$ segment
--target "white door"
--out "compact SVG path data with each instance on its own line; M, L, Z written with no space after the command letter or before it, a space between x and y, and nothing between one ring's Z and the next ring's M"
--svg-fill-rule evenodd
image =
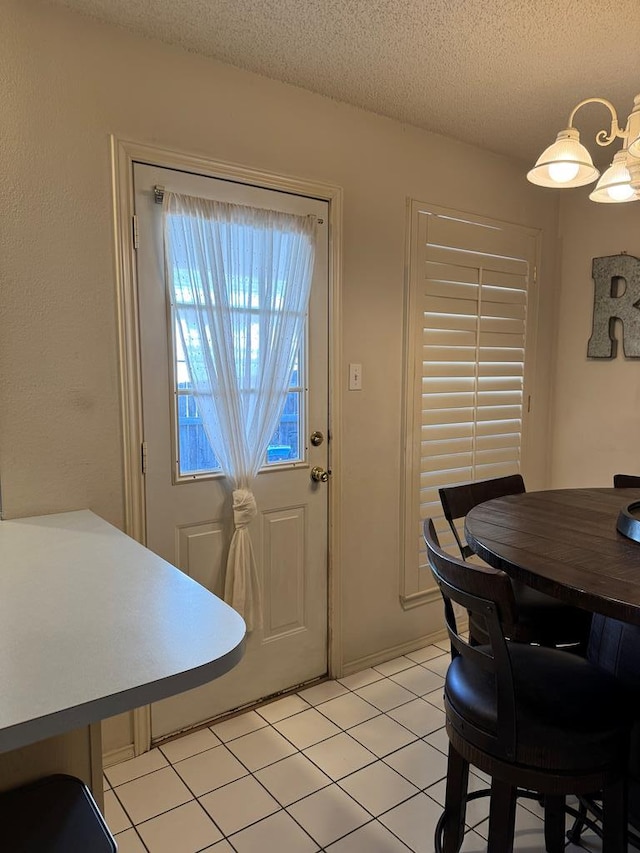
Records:
M156 203L156 187L189 195L299 214L314 214L318 219L318 237L306 337L300 351L283 417L253 488L259 513L249 527L262 586L263 627L248 634L244 660L231 672L211 684L152 705L152 736L154 740L211 719L223 713L320 676L327 672L327 524L328 484L311 480L312 466L328 469L328 202L160 167L134 164L134 186L139 238L137 258L145 467L147 546L222 597L226 557L233 527L229 481L216 468L217 463L203 432L190 390L182 353L176 352L164 279L161 204Z

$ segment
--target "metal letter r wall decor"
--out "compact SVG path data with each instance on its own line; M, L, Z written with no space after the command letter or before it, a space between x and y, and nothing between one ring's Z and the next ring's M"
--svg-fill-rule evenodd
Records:
M640 259L626 254L594 258L592 264L592 275L594 282L593 330L588 344L587 357L611 359L616 357L618 343L615 330L616 319L620 320L622 325L622 343L624 356L628 358L640 358Z

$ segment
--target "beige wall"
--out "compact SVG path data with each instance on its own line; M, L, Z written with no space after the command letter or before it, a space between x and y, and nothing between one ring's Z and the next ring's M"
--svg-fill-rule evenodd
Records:
M640 473L640 359L624 359L620 337L617 358L613 360L587 359L587 345L592 329L593 301L592 258L625 252L640 258L640 204L602 205L589 202L587 189L570 191L562 200L559 231L562 242L557 357L554 381L552 472L551 485L556 487L609 486L614 472Z
M544 486L554 305L556 198L526 183L523 165L399 123L39 4L1 0L0 69L3 146L0 186L3 203L0 245L2 270L0 386L2 489L7 518L87 507L119 526L124 518L108 134L283 174L338 184L344 188L344 273L341 311L343 466L340 482L343 540L341 605L345 664L417 639L429 630L425 607L404 612L399 605L399 524L406 201L408 197L544 229L538 383L534 399L535 452L530 484ZM348 393L346 365L351 361L363 364L363 391Z

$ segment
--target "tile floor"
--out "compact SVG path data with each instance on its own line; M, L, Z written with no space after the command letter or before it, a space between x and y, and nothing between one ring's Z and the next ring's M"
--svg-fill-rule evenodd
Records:
M447 741L442 707L442 684L449 658L445 641L338 680L324 682L172 741L132 760L105 769L105 808L107 821L117 840L119 853L310 853L317 850L338 853L433 853L433 832L444 798ZM544 853L540 807L532 800L518 806L515 849L520 853ZM470 803L466 814L469 827L461 853L479 853L486 850L488 804L486 798ZM599 840L585 835L585 850L601 851ZM471 788L484 787L483 780L474 774ZM580 849L570 844L567 851Z

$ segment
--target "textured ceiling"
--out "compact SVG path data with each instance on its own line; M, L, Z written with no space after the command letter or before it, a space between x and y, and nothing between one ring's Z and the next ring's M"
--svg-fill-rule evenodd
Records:
M622 126L640 88L640 0L418 0L47 0L139 33L394 118L530 162L566 123L570 110L580 99L597 95L611 100L618 109ZM592 153L595 131L610 124L605 108L592 106L578 113L576 124ZM593 159L607 165L617 144Z

